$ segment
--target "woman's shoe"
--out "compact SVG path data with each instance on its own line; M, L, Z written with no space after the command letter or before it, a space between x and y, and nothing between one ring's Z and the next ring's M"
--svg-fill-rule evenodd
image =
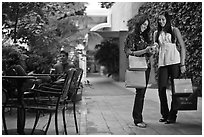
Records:
M142 128L146 128L147 124L146 124L143 122L139 123L135 123L136 126Z
M158 121L161 122L166 122L168 120L166 118L162 118Z
M176 122L176 120L168 120L170 119L166 120L165 124L177 123Z

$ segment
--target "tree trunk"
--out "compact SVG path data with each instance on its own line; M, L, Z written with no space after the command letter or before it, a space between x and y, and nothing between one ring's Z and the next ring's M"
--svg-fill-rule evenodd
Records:
M19 3L17 3L16 8L16 17L15 24L14 28L15 26L14 31L14 43L17 43L17 26L18 22L19 10Z

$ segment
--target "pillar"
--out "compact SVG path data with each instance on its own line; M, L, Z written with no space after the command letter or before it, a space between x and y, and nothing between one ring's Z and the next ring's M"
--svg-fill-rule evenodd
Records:
M124 44L127 33L127 31L119 31L119 81L125 81L125 71L127 67L128 62L126 56L124 52Z

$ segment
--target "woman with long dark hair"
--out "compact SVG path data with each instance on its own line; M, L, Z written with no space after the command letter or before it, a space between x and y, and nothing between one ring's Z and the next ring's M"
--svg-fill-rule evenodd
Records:
M148 83L150 72L150 57L152 54L152 49L150 45L151 44L150 37L150 22L147 15L136 15L135 20L136 18L136 20L133 27L132 26L132 31L128 34L125 42L125 46L124 50L128 58L129 55L141 57L146 57L148 68L145 73L146 75L146 86ZM136 93L135 98L132 115L134 122L135 125L139 127L144 128L146 127L146 123L143 122L143 118L142 114L144 102L144 99L147 86L144 88L136 88Z
M182 38L180 30L176 27L172 27L171 24L171 19L167 11L163 11L159 13L158 20L158 26L157 31L154 32L154 43L159 49L159 57L158 68L159 66L158 73L158 88L160 103L160 112L162 116L162 118L158 121L163 122L167 124L176 122L177 114L177 110L173 110L173 102L171 102L171 108L169 111L167 99L166 90L168 83L169 77L171 81L171 84L173 84L173 79L179 77L180 73L184 73L186 71L185 62L186 50L184 42ZM179 42L180 47L181 51L179 54L176 43ZM173 95L172 98L173 100Z

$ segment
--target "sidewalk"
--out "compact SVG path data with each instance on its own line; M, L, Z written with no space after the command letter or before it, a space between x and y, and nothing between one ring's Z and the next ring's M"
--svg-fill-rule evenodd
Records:
M131 115L135 92L134 89L129 89L125 88L124 82L116 82L111 79L104 76L100 76L96 74L92 75L85 78L91 82L91 86L85 87L85 91L83 95L83 110L85 110L81 116L80 134L87 135L142 135L202 135L202 98L198 98L198 111L179 111L177 120L177 124L171 124L167 125L163 123L157 122L160 118L159 108L159 100L157 92L157 89L148 88L146 93L144 109L143 114L144 120L148 126L144 129L136 127L133 122ZM170 91L167 93L170 94Z
M108 77L102 76L98 74L92 74L83 80L89 80L90 84L84 85L84 89L83 93L82 100L78 102L76 106L79 131L79 135L202 135L202 99L200 96L198 99L198 107L197 111L180 111L178 114L177 123L167 125L163 123L157 122L160 118L159 108L159 100L157 92L157 89L148 88L146 94L143 114L144 122L147 123L147 128L139 128L134 125L132 117L132 106L133 108L135 90L125 88L124 82L117 82ZM74 123L73 112L67 107L66 115L68 135L76 135ZM17 111L13 110L10 115L10 112L6 113L7 123L8 128L11 129L16 127L16 112ZM32 128L34 121L35 113L31 112L27 112L26 121L26 128ZM48 115L46 113L41 116L37 129L45 129L47 122ZM50 135L55 135L55 127L54 116L53 116L50 127L47 134ZM60 136L64 134L61 114L59 111L58 125L59 123L59 130ZM170 91L167 92L170 94Z

